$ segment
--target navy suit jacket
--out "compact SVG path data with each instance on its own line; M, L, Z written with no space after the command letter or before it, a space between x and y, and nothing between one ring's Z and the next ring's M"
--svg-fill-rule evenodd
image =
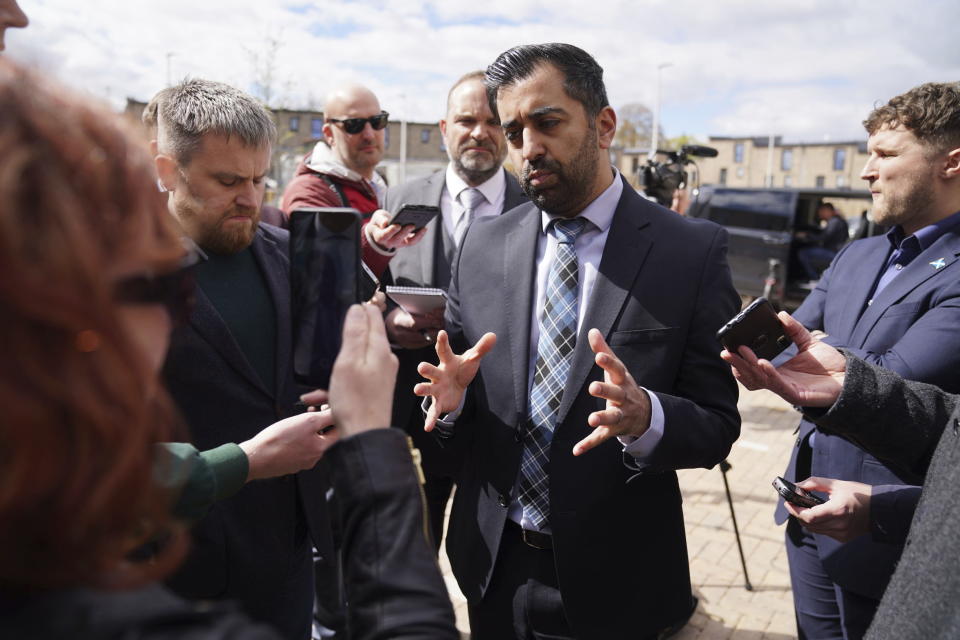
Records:
M612 640L650 636L689 613L691 593L679 488L675 468L712 467L724 458L739 433L736 385L720 357L715 333L740 307L726 261L726 231L710 222L685 218L647 201L624 183L573 357L550 450L550 519L557 572L567 618L577 638ZM456 578L469 601L478 602L490 582L521 457L520 431L527 415L530 324L533 311L536 245L542 232L540 209L529 203L496 218L479 219L466 231L450 286L446 323L457 352L490 330L499 338L470 387L468 404L444 444L447 453L464 457L448 530L447 549ZM590 381L604 379L585 338L588 328L598 328L639 384L656 393L663 407L666 427L661 442L644 465L626 465L622 446L614 439L578 457L572 455L573 445L588 434L587 416L604 403L586 393Z
M960 229L946 233L902 270L869 305L868 296L891 251L885 235L856 241L840 251L815 288L793 316L808 329L825 331L827 343L844 348L865 360L899 373L904 378L935 384L952 393L960 392L960 260ZM902 545L876 542L868 535L845 544L817 535L817 547L827 574L842 587L879 600L902 552ZM873 485L901 485L908 493L914 506L919 492L905 487L922 484L923 478L892 463L885 463L839 436L817 432L814 442L810 473L816 476L862 482ZM913 514L911 508L899 509L892 516L903 520L897 527L904 532ZM785 477L796 480L796 461L798 450L795 446ZM816 426L805 420L800 423L798 445ZM776 520L781 523L788 517L780 502Z
M308 635L312 609L313 579L310 542L331 558L332 542L324 497L324 482L317 468L299 474L249 483L233 496L214 504L207 516L194 526L191 554L169 585L188 599L236 599L250 616L270 623L287 637L298 638ZM238 346L228 328L200 287L196 291L196 304L188 324L173 332L164 372L165 383L189 426L193 442L200 450L249 439L265 427L294 413L293 406L302 390L294 383L291 362L292 353L288 245L288 232L262 223L253 239L252 250L274 303L276 314L276 388L267 389Z

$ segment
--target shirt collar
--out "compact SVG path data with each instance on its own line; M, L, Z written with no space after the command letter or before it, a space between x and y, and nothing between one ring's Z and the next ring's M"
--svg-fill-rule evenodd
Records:
M614 175L611 184L581 212L577 216L585 218L602 232L609 228L615 211L623 192L623 182L620 172L611 166ZM542 230L547 233L550 220L559 217L542 210L541 218Z
M505 178L503 169L498 169L490 178L476 187L485 197L488 203L495 203L499 194L505 189ZM452 163L448 163L445 176L447 190L450 194L452 199L459 202L458 197L462 191L471 187L454 171Z
M929 248L935 241L960 223L960 211L918 230L911 236L905 236L901 226L896 224L886 235L894 250L900 249L915 242L919 245L917 253Z

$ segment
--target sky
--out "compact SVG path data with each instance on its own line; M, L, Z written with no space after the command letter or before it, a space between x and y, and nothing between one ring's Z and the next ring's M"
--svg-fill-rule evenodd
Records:
M660 75L661 123L667 137L687 134L705 142L708 136L782 135L788 141L864 140L861 122L874 105L925 81L960 81L960 50L954 37L960 17L958 0L778 0L446 0L442 1L386 0L163 0L19 0L31 20L30 28L7 33L7 54L46 70L68 84L103 98L121 110L128 96L144 102L169 82L188 76L220 80L254 93L265 69L272 69L272 107L322 108L325 93L345 82L359 82L372 88L393 118L433 123L443 116L447 89L463 73L485 67L501 52L520 43L569 42L589 51L604 69L610 104L616 109L636 101L654 108Z

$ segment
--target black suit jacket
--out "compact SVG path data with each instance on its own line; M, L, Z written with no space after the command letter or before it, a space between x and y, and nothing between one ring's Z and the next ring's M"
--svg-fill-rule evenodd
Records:
M439 215L428 224L424 238L416 245L400 249L390 262L389 275L384 282L405 286L419 286L448 288L451 270L450 257L453 252L445 236L441 219ZM412 393L413 386L422 380L415 367L422 361L436 362L436 357L432 346L422 349L397 349L396 353L400 362L395 396L393 424L404 429L413 436L418 447L428 452L434 445L432 439L423 436L423 417L419 409L421 400ZM446 169L388 189L384 208L394 213L404 204L427 204L439 206L445 183ZM503 213L529 201L515 177L501 167L506 180ZM442 469L438 459L428 453L425 457L424 464L428 472L449 473L450 469Z
M311 542L322 552L330 553L332 542L324 498L324 483L317 468L290 476L249 483L235 495L214 505L207 516L194 526L192 550L185 564L169 584L183 596L196 599L228 598L238 601L250 616L268 622L289 637L304 637L310 625L313 589ZM288 231L261 224L252 243L252 250L274 302L276 313L276 389L265 388L208 298L198 286L196 305L188 324L174 331L164 371L165 382L190 428L193 443L201 450L248 439L265 427L292 414L300 392L292 376L288 240Z
M736 384L720 357L715 333L740 307L726 261L726 231L711 222L684 218L644 199L624 182L567 380L550 451L550 517L556 565L566 616L578 638L610 640L650 636L689 613L691 593L680 496L675 468L712 467L724 458L739 433ZM455 576L469 601L479 600L490 581L521 457L519 427L527 416L530 325L533 303L536 246L541 231L541 212L531 203L496 218L478 220L465 235L453 274L446 322L458 352L489 330L497 334L497 346L482 360L480 373L470 388L470 401L444 445L450 456L464 456L446 544ZM598 327L639 384L658 394L666 418L663 438L650 458L637 468L627 467L621 445L614 439L579 457L572 456L572 446L588 434L587 416L603 404L585 391L591 381L604 379L585 338L588 328Z

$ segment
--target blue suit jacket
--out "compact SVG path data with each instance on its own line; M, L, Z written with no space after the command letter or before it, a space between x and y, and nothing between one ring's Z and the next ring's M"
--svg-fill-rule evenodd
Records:
M736 385L720 357L715 332L740 307L726 261L726 231L711 222L683 218L641 197L626 183L604 249L596 281L575 348L550 449L550 517L557 573L567 618L577 638L613 640L651 636L689 612L691 594L680 495L675 468L712 467L725 457L739 432ZM529 351L537 242L541 231L541 212L531 203L494 218L476 220L464 237L451 281L446 323L457 351L490 330L499 336L495 348L482 360L480 373L471 386L467 406L444 444L449 455L464 454L447 537L448 554L460 587L472 603L481 598L491 578L521 457L520 432L527 412ZM665 412L665 430L662 440L642 470L626 466L621 444L613 439L576 458L572 446L591 431L586 417L603 403L586 392L591 381L604 379L585 338L588 328L598 328L639 385L656 392Z
M945 234L907 266L869 305L867 297L891 250L885 235L856 241L840 251L816 287L793 316L810 330L820 329L828 334L827 343L845 348L868 361L894 371L908 379L935 384L952 393L960 392L960 260L960 233L956 229ZM876 542L868 535L844 544L825 536L817 536L817 545L824 568L834 581L853 592L880 599L902 551L902 545ZM873 485L922 485L923 478L872 456L841 437L817 432L814 442L810 473L816 476L857 481ZM877 516L898 518L902 522L884 525L906 531L913 510L902 503L914 504L920 491L906 490L912 499L878 498ZM816 427L805 419L799 426L798 445ZM785 477L795 480L798 448L794 448ZM779 524L788 517L781 503L776 510ZM892 501L898 505L891 515L881 508Z

